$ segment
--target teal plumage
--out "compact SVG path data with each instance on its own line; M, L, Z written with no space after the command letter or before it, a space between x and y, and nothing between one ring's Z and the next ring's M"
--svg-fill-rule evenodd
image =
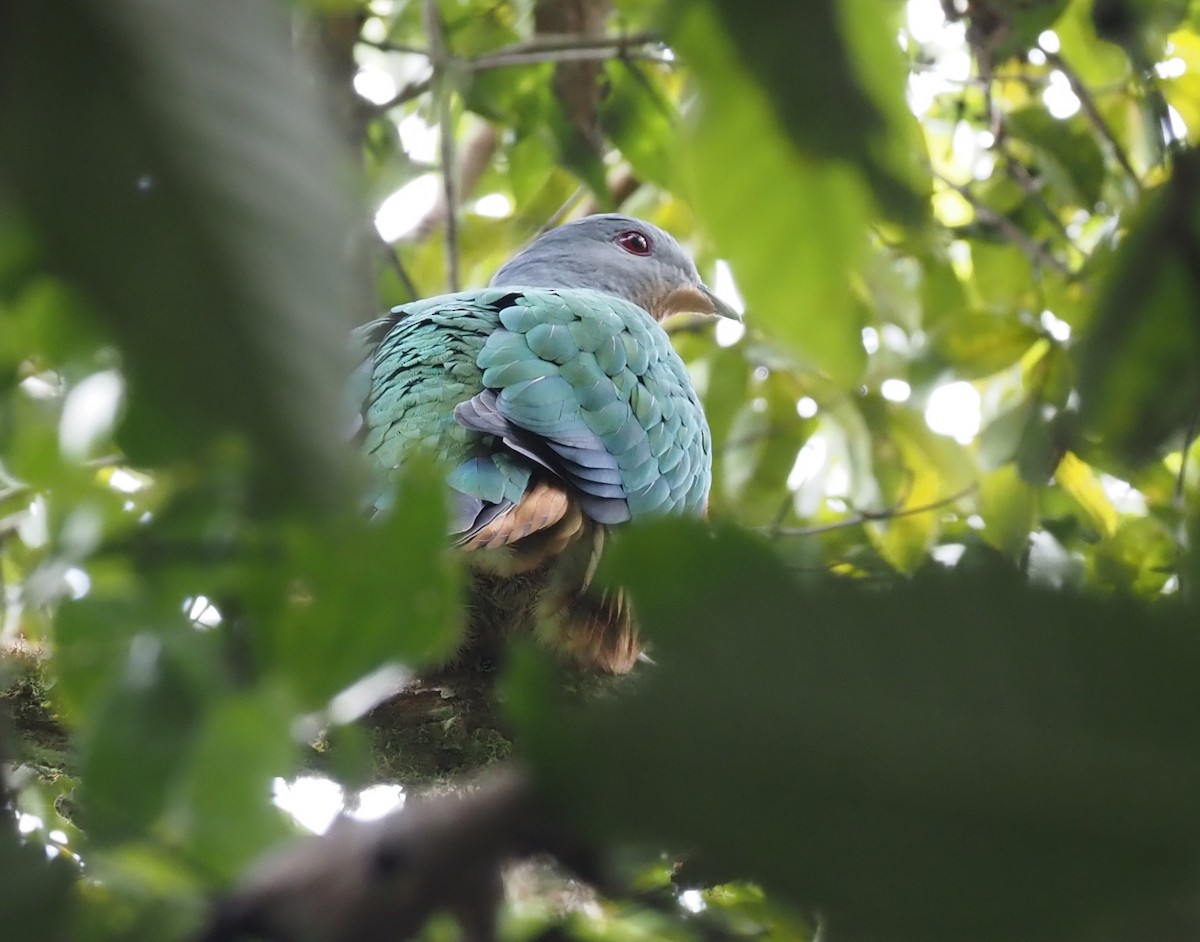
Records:
M358 438L365 452L382 471L399 468L418 451L430 452L451 468L447 480L452 503L451 536L471 554L470 654L493 658L504 635L531 628L570 659L591 667L622 673L632 665L640 648L629 612L621 597L591 593L590 581L609 526L658 514L704 514L711 477L711 436L688 372L655 318L680 308L727 315L732 313L702 285L690 260L666 233L646 223L616 215L585 218L542 237L498 272L492 287L412 302L359 329L354 337L364 359L353 380L354 399L361 404ZM387 490L374 505L386 510Z

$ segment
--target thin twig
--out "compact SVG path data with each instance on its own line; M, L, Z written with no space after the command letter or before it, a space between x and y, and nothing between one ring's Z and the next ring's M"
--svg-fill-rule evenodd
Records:
M1026 196L1034 202L1071 248L1076 248L1067 228L1042 194L1042 184L1032 177L1024 165L1004 149L1005 167L1010 178L1020 186Z
M661 55L640 50L629 50L606 48L592 49L571 49L497 53L481 56L471 59L452 59L452 65L463 70L476 72L511 66L584 61L601 61L611 59L635 59L669 65L673 61Z
M940 174L934 174L939 181L962 196L972 207L980 221L996 228L1007 238L1023 250L1035 264L1051 267L1068 277L1074 276L1072 270L1048 250L1045 245L1034 240L1010 219L985 204L966 186L955 183Z
M384 113L424 94L432 88L432 76L407 84L388 100L373 106L377 112Z
M1113 151L1115 157L1140 192L1142 188L1141 179L1133 167L1124 149L1111 128L1100 113L1090 92L1079 75L1063 58L1061 54L1046 52L1047 63L1062 73L1074 94L1078 98L1085 113L1097 131L1106 141Z
M364 38L360 38L360 42L364 45L387 52L410 54L428 57L430 53L428 49L395 42L390 40L369 40Z
M654 44L662 44L664 41L661 35L651 30L605 37L575 35L570 33L557 35L544 33L501 48L488 55L542 51L597 50L613 50L624 51L631 48Z
M448 288L452 292L457 291L459 287L458 232L457 218L458 210L454 130L451 118L450 88L446 80L449 56L442 23L435 0L426 0L424 11L430 44L430 62L433 72L439 129L443 192L446 209L445 224L445 249Z
M1179 509L1184 509L1185 496L1186 474L1188 466L1190 448L1196 440L1197 434L1200 429L1200 417L1196 417L1190 422L1186 431L1181 456L1180 467L1176 479L1174 498L1174 504Z
M767 532L773 536L810 536L832 531L860 526L870 522L875 522L931 512L954 503L978 489L978 483L974 482L956 493L924 505L906 508L891 507L880 511L863 510L856 513L853 517L831 523L799 528L768 528Z
M394 246L386 241L372 225L376 242L389 264L397 275L410 300L414 300L420 297L414 284Z
M588 61L615 58L638 59L662 64L671 62L662 56L636 47L662 42L657 34L646 32L599 38L538 38L513 44L473 58L453 56L445 48L443 31L434 27L430 31L430 48L424 49L383 41L367 43L384 51L421 55L430 59L436 72L439 68L463 72L476 72L505 67L550 62ZM433 84L433 76L407 84L388 100L375 106L376 111L385 112L429 92Z
M662 37L656 33L647 31L608 37L582 37L569 34L556 36L545 34L502 47L475 59L455 59L456 63L469 67L478 65L480 61L503 56L513 56L549 52L600 52L609 51L628 52L634 47L663 43ZM382 40L378 41L363 41L369 45L384 51L421 55L431 59L435 57L434 47L422 48Z
M543 235L548 231L558 226L562 220L571 210L586 194L587 190L586 186L579 186L543 224L537 232L537 236Z
M0 502L4 502L13 497L32 492L31 486L26 484L14 484L0 490Z

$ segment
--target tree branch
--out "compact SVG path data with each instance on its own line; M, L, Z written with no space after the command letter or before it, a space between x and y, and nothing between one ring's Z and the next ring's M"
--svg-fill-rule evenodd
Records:
M479 778L467 792L414 801L403 810L376 821L339 820L325 835L302 839L259 861L216 910L202 937L203 942L229 942L250 935L290 942L317 940L324 942L385 942L413 937L433 912L448 912L459 922L464 942L492 942L496 937L496 914L502 897L501 868L507 860L549 853L585 880L596 882L600 873L595 852L566 832L522 770L509 766Z
M607 54L601 57L637 55L636 47L664 43L660 34L649 31L606 37L580 36L573 34L540 34L523 41L511 44L474 58L455 57L451 60L456 68L478 70L513 64L509 58L555 53ZM433 50L418 48L385 40L365 43L381 50L432 57ZM570 59L559 59L546 58L535 61L573 61Z

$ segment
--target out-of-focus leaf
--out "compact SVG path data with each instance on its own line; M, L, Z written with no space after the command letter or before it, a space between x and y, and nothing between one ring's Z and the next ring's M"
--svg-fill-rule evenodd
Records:
M1028 426L1032 423L1040 421L1035 404L1027 400L1000 414L984 428L979 438L978 451L980 464L985 470L998 468L1008 463L1017 453L1026 437Z
M885 519L869 523L868 530L872 543L889 565L902 572L912 572L922 563L940 528L940 508L920 511L960 491L972 481L973 469L961 447L953 440L932 432L920 417L908 410L888 408L882 401L865 400L864 413L871 428L875 449L874 466L884 492L885 508L869 508L885 512Z
M1172 56L1184 61L1185 69L1181 74L1174 74L1161 80L1160 87L1169 104L1178 112L1188 131L1188 140L1194 144L1200 137L1200 36L1196 32L1182 30L1171 35Z
M4 877L0 882L0 922L7 937L14 940L60 939L75 906L70 890L77 875L76 864L63 856L47 859L46 848L35 839L23 839L18 836L14 821L10 817L0 832L0 872Z
M293 833L286 825L282 813L264 801L274 777L293 773L298 759L291 732L294 704L279 692L265 688L253 694L226 698L207 714L196 735L186 769L186 785L179 790L170 824L182 833L198 864L228 879L237 873L252 857Z
M1026 387L1037 396L1039 403L1061 409L1067 405L1075 385L1075 365L1063 344L1042 337L1038 346L1033 347L1025 361L1023 379Z
M1111 501L1105 492L1100 482L1090 467L1073 453L1067 452L1059 463L1055 473L1055 479L1068 495L1074 498L1084 510L1097 530L1103 535L1112 537L1117 525L1117 515Z
M1096 34L1091 15L1094 0L1073 0L1052 27L1059 38L1061 54L1088 85L1103 86L1119 82L1128 76L1130 68L1128 59L1118 46L1102 41Z
M509 184L519 205L527 205L532 199L535 192L542 187L553 172L555 167L552 154L543 141L535 134L518 137L506 151L508 155Z
M1150 598L1160 592L1175 568L1177 554L1174 540L1161 521L1151 517L1125 517L1120 520L1110 538L1101 542L1092 558L1093 573L1103 586L1115 588Z
M752 401L743 405L735 417L715 462L719 469L725 495L738 506L740 515L744 520L764 524L774 519L790 502L788 494L788 478L801 448L813 429L814 423L799 416L796 410L797 397L783 374L772 374L764 383L756 385Z
M729 437L738 406L746 400L751 367L738 348L716 348L707 365L707 381L704 393L704 409L716 446L721 447Z
M289 616L278 620L269 641L273 663L291 680L294 694L310 707L320 706L330 696L389 661L434 662L451 654L459 638L456 570L447 545L443 478L434 468L412 468L399 484L393 512L377 521L350 520L324 530L296 533L293 557L287 561L290 576L298 579Z
M1039 160L1039 170L1052 185L1066 185L1069 189L1066 195L1090 210L1100 200L1106 176L1105 160L1095 136L1081 118L1074 120L1055 119L1042 107L1029 107L1009 114L1006 119L1006 128L1010 134L1032 146Z
M971 9L972 13L971 31L986 48L992 65L1000 65L1013 56L1020 56L1032 47L1036 47L1039 34L1053 23L1066 4L1066 0L1001 0Z
M1037 505L1037 490L1022 478L1014 465L1006 465L982 476L980 481L979 512L984 521L983 539L1013 561L1018 561L1028 544L1029 536L1036 519Z
M897 443L908 483L899 502L889 509L892 515L885 520L871 522L867 528L873 542L882 557L897 570L904 573L911 573L923 563L939 529L939 514L937 510L921 510L944 496L940 493L942 481L937 468L921 450L901 437Z
M110 849L88 849L86 907L80 907L69 938L76 942L158 942L191 938L196 933L206 914L196 870L189 867L186 861L163 854L161 844L148 841L144 843L129 843Z
M976 239L971 242L971 255L973 276L970 283L983 304L1006 310L1014 310L1033 290L1033 270L1028 256L1017 246L1008 241Z
M22 4L8 11L0 44L0 173L46 245L57 269L87 294L121 346L131 392L121 441L139 462L163 462L197 451L219 433L237 429L253 440L264 493L326 502L342 482L339 431L342 333L352 318L351 267L343 260L350 224L334 139L311 87L291 61L286 20L273 5L142 0L69 0L53 4Z
M850 937L907 939L1061 939L1086 929L1090 938L1117 939L1191 883L1200 855L1200 817L1193 798L1200 786L1200 735L1190 705L1200 693L1200 641L1184 613L1125 600L1032 590L1010 571L946 576L934 572L886 590L841 584L800 588L763 544L743 534L666 521L628 533L612 559L611 575L628 587L655 648L656 667L630 695L585 712L555 709L531 696L515 700L524 745L544 788L584 831L607 839L664 842L760 882L777 897L811 904ZM746 782L777 782L747 799Z
M92 840L101 843L138 836L164 811L194 733L203 719L206 703L217 691L204 689L204 682L211 684L216 672L197 657L205 650L191 629L180 625L178 633L164 634L145 632L134 635L126 649L122 673L95 713L82 723L80 773L84 825Z
M1013 364L1023 356L1040 335L1036 328L1012 312L975 311L940 321L930 337L935 352L963 378L972 379L990 375Z
M1171 435L1189 427L1200 409L1200 324L1195 308L1200 263L1195 247L1200 239L1200 152L1189 152L1177 161L1174 174L1125 241L1098 302L1096 312L1080 353L1080 396L1084 433L1100 439L1119 457L1136 464L1163 445Z
M695 193L695 205L722 256L730 261L747 304L748 316L841 383L851 384L860 376L865 359L857 311L850 289L850 275L865 255L868 197L858 176L846 166L802 156L783 135L766 94L748 76L707 7L698 4L681 11L676 30L678 44L692 59L706 63L698 75L706 92L685 157Z
M824 160L835 159L856 165L882 205L891 213L909 220L919 217L921 206L907 179L881 157L887 148L887 136L896 121L911 119L903 107L899 89L887 80L888 73L898 79L902 60L890 43L895 29L888 29L888 14L878 6L853 0L841 3L819 0L805 4L802 29L780 29L778 8L771 3L718 0L711 4L717 18L709 31L727 35L745 68L769 94L770 107L802 153ZM691 46L691 28L679 32L679 43L693 58L697 53ZM716 82L720 78L710 73L710 61L694 58L705 64L698 70L700 81ZM675 15L681 19L695 15L693 3L676 4ZM862 68L872 80L870 90L864 87L858 68ZM748 149L757 146L753 138L740 139ZM883 104L871 92L887 94Z
M653 76L633 62L617 60L606 68L609 89L602 104L600 115L601 125L628 161L637 175L647 181L665 187L670 186L675 176L675 159L674 146L678 138L678 131L673 122L674 108L655 85Z

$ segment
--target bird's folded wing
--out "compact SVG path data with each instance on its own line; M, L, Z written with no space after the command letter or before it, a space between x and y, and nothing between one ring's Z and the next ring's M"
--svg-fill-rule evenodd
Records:
M500 438L506 447L552 471L572 486L586 515L599 523L614 524L639 516L682 511L701 514L710 478L711 448L706 422L685 368L663 331L646 312L621 299L592 290L521 290L498 314L503 327L489 335L476 361L481 370L484 390L456 408L455 419L465 426Z

